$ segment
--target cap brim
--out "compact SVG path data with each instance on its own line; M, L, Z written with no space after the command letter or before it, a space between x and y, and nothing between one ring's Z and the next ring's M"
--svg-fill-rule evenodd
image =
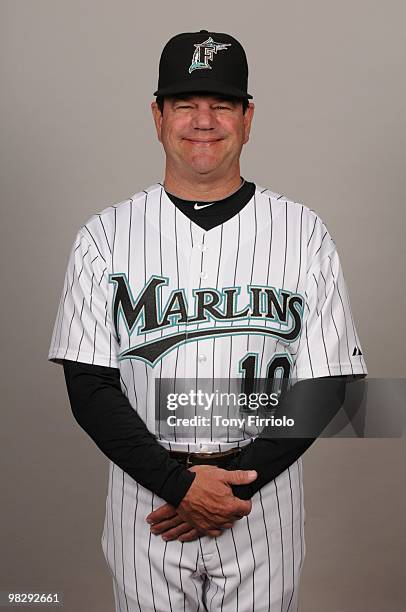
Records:
M253 96L242 90L236 87L231 86L207 77L193 78L188 82L183 81L178 83L173 84L167 87L161 88L154 92L154 96L162 96L186 93L201 92L219 94L251 99L253 98Z

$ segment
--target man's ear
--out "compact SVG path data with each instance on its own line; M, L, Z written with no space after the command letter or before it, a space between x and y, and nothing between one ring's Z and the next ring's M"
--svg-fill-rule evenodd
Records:
M248 106L244 115L244 144L248 143L254 112L255 106L253 102L249 102Z
M162 142L161 137L162 115L161 111L160 110L156 101L151 102L151 108L155 125L158 139L161 143Z

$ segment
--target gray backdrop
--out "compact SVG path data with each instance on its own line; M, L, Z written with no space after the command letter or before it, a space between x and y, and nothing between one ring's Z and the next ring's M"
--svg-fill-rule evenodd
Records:
M100 545L107 480L107 461L73 419L67 401L61 369L45 361L68 255L76 230L92 214L163 178L163 156L155 137L149 106L156 85L159 54L167 39L178 32L206 29L234 34L245 46L250 64L250 88L257 106L253 132L243 156L243 176L306 204L320 213L338 245L360 337L371 377L405 377L404 281L405 253L405 49L404 40L405 4L400 1L254 1L156 2L76 0L1 0L1 191L2 337L1 524L0 589L64 590L67 612L112 611L111 583ZM398 612L405 610L404 573L406 503L404 489L405 443L399 440L319 440L305 455L305 483L307 554L303 579L301 612Z

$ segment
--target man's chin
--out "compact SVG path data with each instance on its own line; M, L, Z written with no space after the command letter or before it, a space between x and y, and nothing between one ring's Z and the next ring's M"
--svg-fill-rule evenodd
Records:
M188 164L193 170L195 172L200 175L206 175L214 172L220 168L221 164L217 160L201 159L197 160L195 159Z

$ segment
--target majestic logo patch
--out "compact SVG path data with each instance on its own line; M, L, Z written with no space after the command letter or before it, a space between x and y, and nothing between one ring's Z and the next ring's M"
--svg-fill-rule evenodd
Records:
M131 358L140 359L153 366L167 353L183 343L208 338L246 334L256 334L278 338L288 343L293 341L301 334L304 300L301 295L284 290L278 290L272 287L248 285L247 290L249 301L242 306L238 304L238 297L241 291L241 287L227 287L222 289L204 288L193 290L193 311L191 315L184 289L173 290L164 304L162 300L162 286L170 283L167 277L152 276L135 300L126 275L122 273L110 275L109 281L115 285L113 301L113 319L117 337L119 338L119 319L122 318L129 335L140 336L139 343L120 354L118 359ZM179 325L187 326L210 321L217 323L210 327L179 330ZM159 338L148 341L144 336L158 330L167 331ZM231 326L226 323L246 320L246 324ZM254 320L261 320L273 325L263 325L255 326Z
M192 62L189 68L189 73L190 73L197 69L211 69L211 67L208 60L213 61L213 57L218 51L225 50L232 44L230 43L228 44L215 42L210 36L207 40L202 43L195 44L195 50L192 58Z

